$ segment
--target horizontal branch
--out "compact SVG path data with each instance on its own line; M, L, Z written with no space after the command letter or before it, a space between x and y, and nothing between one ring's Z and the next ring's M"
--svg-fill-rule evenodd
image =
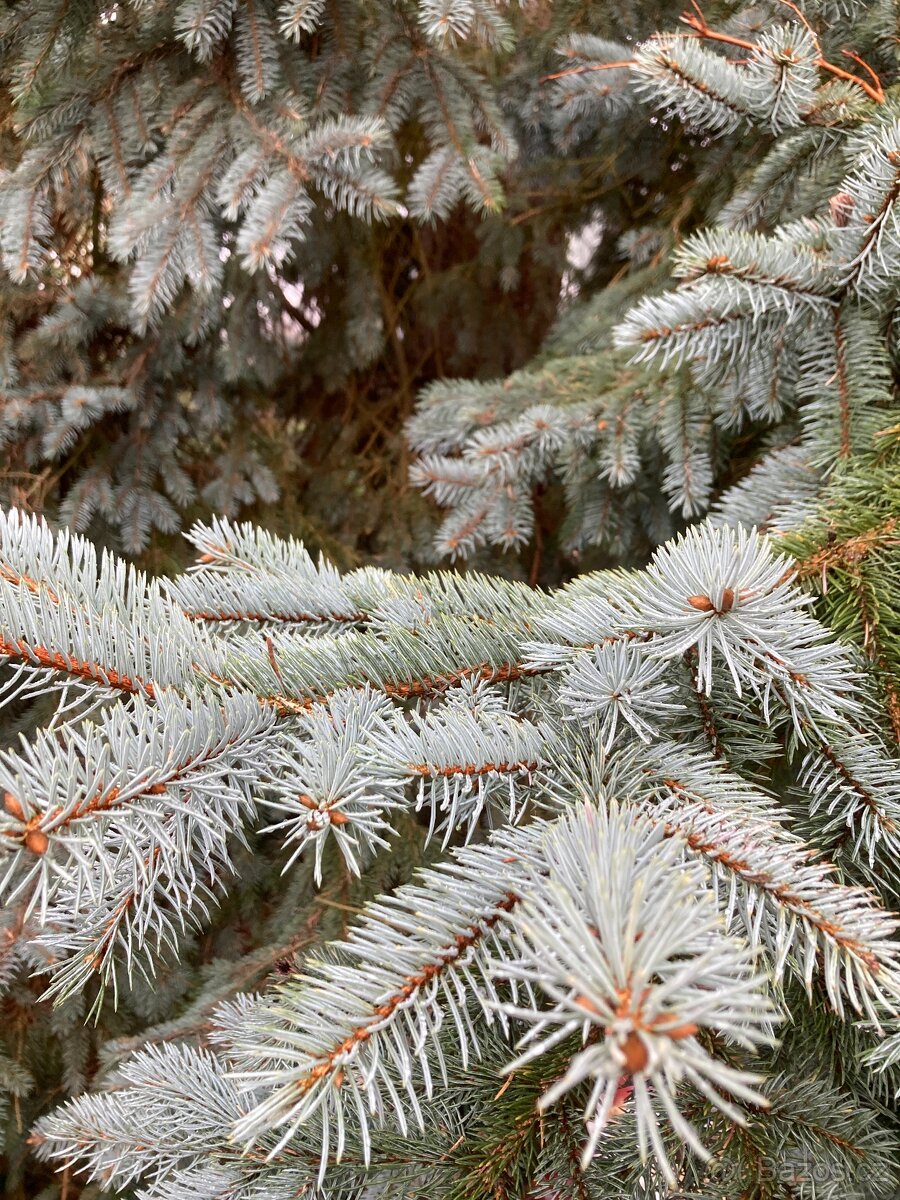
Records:
M188 620L213 623L230 623L244 622L253 623L274 622L288 624L319 624L336 623L361 624L370 620L370 615L363 612L345 614L333 612L323 613L295 612L297 613L245 611L213 611L205 610L197 611L183 610Z
M542 76L538 82L542 84L571 76L575 76L593 72L616 69L630 69L636 65L633 59L615 62L583 64Z
M355 686L362 687L368 685L395 699L403 700L435 696L468 680L475 680L490 683L503 683L544 673L554 668L547 666L526 664L522 662L509 662L499 665L481 664L435 675L426 675L408 682L368 680ZM256 695L260 703L274 707L281 717L304 713L321 704L326 704L336 692L330 691L300 698L278 693ZM226 677L206 673L210 680L224 687L246 691L246 686Z
M537 761L505 762L488 762L481 764L453 764L442 767L427 763L409 763L405 764L407 770L417 775L445 777L464 776L468 777L485 775L493 773L500 774L533 774L540 765Z
M96 662L76 660L60 651L52 651L40 645L32 646L24 639L9 641L0 637L0 656L20 661L29 666L55 670L74 676L83 680L132 694L140 694L152 699L154 695L154 684L137 676L130 676Z
M5 831L7 837L22 838L27 848L42 855L49 847L49 837L67 828L74 822L98 814L103 815L122 804L130 804L148 796L164 796L170 786L179 784L183 777L244 740L242 733L224 744L211 746L204 753L190 757L162 777L135 788L115 785L105 790L102 785L97 787L92 796L77 803L68 810L63 806L56 806L53 810L37 812L28 820L20 835L14 831ZM3 806L6 812L20 820L24 820L24 809L19 798L6 791L3 800Z
M0 563L0 580L13 585L23 587L33 595L43 593L55 604L60 604L60 597L45 583L35 580L29 576L16 573L6 563Z

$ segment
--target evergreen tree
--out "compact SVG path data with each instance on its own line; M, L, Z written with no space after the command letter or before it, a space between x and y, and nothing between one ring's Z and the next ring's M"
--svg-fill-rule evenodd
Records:
M193 517L268 505L270 520L280 490L293 510L287 529L302 519L314 541L387 552L400 562L396 534L390 547L377 539L377 504L398 511L405 483L405 450L398 434L420 385L443 374L496 376L522 364L541 340L554 313L569 231L581 221L583 196L603 194L610 228L631 226L642 193L666 189L667 157L684 140L675 129L668 135L632 120L646 146L613 127L590 144L574 146L561 177L562 154L538 109L561 31L610 21L610 5L564 0L551 12L544 3L508 6L495 0L148 0L137 5L31 0L6 5L0 22L0 436L6 451L5 502L58 518L134 555ZM629 19L634 37L652 32L659 4L638 5ZM365 494L371 515L360 521L358 500ZM615 152L630 142L629 162Z
M889 1195L900 1183L898 881L898 421L894 393L899 143L886 8L736 12L714 26L696 9L681 28L630 48L579 37L547 81L547 129L573 144L652 99L704 137L723 139L714 161L749 168L710 225L677 244L674 289L665 290L665 241L682 233L676 212L625 238L622 278L565 314L538 364L498 384L447 384L427 392L410 427L418 480L451 509L439 546L460 555L489 542L515 546L552 524L552 470L570 503L562 543L578 550L600 540L611 563L550 591L472 571L400 574L369 566L343 573L296 542L221 518L193 527L194 568L156 581L81 537L12 510L0 520L0 650L7 661L3 698L24 722L44 721L0 757L3 916L11 1195L25 1195L45 1161L65 1172L46 1197L103 1191L155 1200L417 1197L582 1200L679 1195L703 1198ZM486 9L451 0L421 7L458 35Z
M876 435L891 424L896 357L898 243L894 223L898 137L897 99L847 47L863 52L887 80L896 74L896 30L890 5L810 7L810 19L790 6L774 5L781 24L763 21L755 8L712 30L699 10L684 17L681 32L653 37L632 53L624 46L583 38L561 44L566 64L546 79L562 112L576 101L597 118L642 99L661 110L660 120L682 119L701 135L753 145L745 170L704 226L682 239L683 227L630 229L622 241L623 277L588 304L572 305L535 363L501 381L440 381L425 392L410 427L415 481L449 511L436 541L441 554L466 555L484 544L519 547L534 533L534 500L552 480L562 486L568 511L562 549L578 556L593 544L634 562L687 521L712 509L714 521L787 531L813 511L824 480L877 449ZM661 271L658 260L674 241L674 255ZM667 288L669 269L681 284ZM698 187L716 187L707 175Z

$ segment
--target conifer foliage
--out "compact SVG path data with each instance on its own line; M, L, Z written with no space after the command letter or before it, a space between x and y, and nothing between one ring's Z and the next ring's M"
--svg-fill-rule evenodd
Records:
M895 213L900 145L897 101L868 63L857 61L861 49L895 74L889 7L810 5L808 14L778 3L763 33L753 33L755 9L713 30L699 8L684 17L680 32L657 35L636 48L577 38L558 47L564 64L545 79L553 110L605 116L639 100L703 134L755 145L756 153L712 225L697 229L678 244L669 266L679 286L662 292L658 273L646 265L647 247L660 234L651 227L622 245L635 270L621 284L569 313L535 365L498 382L442 381L425 392L408 432L419 457L412 478L448 512L437 537L439 552L465 556L484 544L519 547L533 535L535 494L554 476L565 490L569 516L563 539L571 552L597 545L627 556L665 539L681 522L712 510L716 521L788 530L811 511L830 470L874 449L876 434L892 423L897 275L900 259ZM759 445L750 478L730 480L733 447ZM662 487L646 488L651 472Z
M0 336L0 435L12 461L5 493L23 504L59 506L63 520L112 531L129 554L144 550L153 531L178 532L190 505L221 512L277 497L276 458L256 424L273 410L273 391L288 391L301 359L303 382L337 391L354 371L377 363L386 340L402 340L397 277L381 279L376 226L431 221L463 206L475 215L498 212L503 198L499 173L515 152L514 123L505 116L480 63L509 46L515 10L493 0L466 0L466 4L203 0L100 4L42 0L7 6L0 23L0 85L4 90L0 152L0 284L4 317ZM419 275L431 271L424 250L414 265Z
M629 238L630 269L614 287L566 313L541 361L501 384L445 384L426 393L410 428L417 481L451 509L439 545L457 554L530 536L535 490L556 469L569 496L571 545L603 539L613 563L550 590L469 570L403 574L367 566L343 572L296 541L221 517L193 526L194 567L154 580L84 538L12 509L0 517L0 698L17 719L42 721L0 756L0 983L16 1012L32 971L44 996L1 1069L20 1179L22 1111L35 1114L28 1151L63 1174L47 1196L105 1193L149 1200L400 1200L611 1200L615 1197L888 1196L900 1185L900 917L898 524L895 332L900 143L882 10L786 5L709 24L700 10L635 48L580 36L546 82L548 135L577 145L606 114L651 101L710 140L757 130L756 159L713 225L680 241L669 291ZM247 105L266 99L240 61L253 41L240 6L180 6L180 37L201 58L233 36ZM450 43L498 29L495 5L422 1L421 29ZM40 1050L87 1018L97 1025L62 1051L64 1080L47 1104L35 1099ZM312 3L280 8L282 32L305 35L332 6ZM134 241L136 275L156 227ZM332 200L361 204L335 182Z
M644 572L590 574L552 595L478 576L398 576L366 570L345 575L250 527L221 523L193 530L199 565L182 580L153 584L81 540L12 513L2 522L8 698L59 690L57 716L34 739L3 755L4 898L10 918L32 927L57 1004L85 994L95 1012L154 973L234 886L234 845L258 830L281 846L287 874L305 853L316 879L330 845L353 875L393 842L402 813L419 812L431 838L458 847L364 910L360 921L275 988L229 1001L216 1011L206 1050L175 1025L122 1065L122 1082L74 1100L38 1125L39 1152L79 1161L108 1184L147 1174L146 1196L221 1194L282 1196L315 1184L337 1196L363 1163L377 1184L383 1137L427 1138L447 1105L461 1127L469 1100L453 1089L453 1070L517 1070L551 1056L533 1100L550 1111L573 1096L588 1122L576 1144L582 1164L617 1161L604 1136L627 1080L633 1157L661 1184L702 1177L722 1122L743 1124L767 1110L773 1049L788 1001L801 1028L823 1004L841 1021L862 1022L874 1056L900 1003L900 963L881 865L896 862L899 795L890 750L865 717L873 702L857 657L814 620L791 565L758 535L705 524L661 549ZM803 805L819 845L842 851L841 871L796 831ZM884 1086L873 1062L858 1083L875 1106ZM894 1145L887 1130L864 1161L885 1169ZM783 1067L800 1087L810 1064L791 1055ZM776 761L790 779L771 789Z

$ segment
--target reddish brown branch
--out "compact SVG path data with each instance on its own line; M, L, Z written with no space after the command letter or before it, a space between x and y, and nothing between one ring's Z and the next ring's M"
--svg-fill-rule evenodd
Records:
M58 651L53 651L41 646L32 646L24 638L12 642L0 637L0 656L18 660L32 666L56 670L99 685L134 694L139 694L154 698L154 684L139 677L119 673L114 669L95 662L78 660Z
M204 610L190 611L184 610L188 620L215 623L242 622L272 622L288 624L341 623L365 623L369 618L369 614L362 612L343 614L334 612L321 614L303 612L291 613L274 612L266 613L255 611L218 611Z
M409 763L405 765L410 772L424 776L431 775L448 778L459 776L473 777L492 773L505 774L530 774L536 771L539 765L537 761L521 761L475 764L453 764L441 767L426 763Z
M773 884L772 878L767 872L755 870L744 860L734 857L718 843L706 841L699 833L686 833L676 824L663 823L666 835L683 837L691 849L722 864L752 886L758 887L775 900L795 912L864 964L872 974L877 974L882 964L875 953L867 949L833 922L824 917L816 908L785 884Z
M707 839L699 832L688 832L677 823L661 820L661 824L667 837L682 837L693 851L720 863L748 884L759 888L774 899L798 914L858 959L875 975L881 966L877 956L821 913L808 901L786 884L774 884L770 874L755 868L745 860L734 855L719 843ZM663 779L664 786L688 803L699 803L708 814L714 815L719 811L707 804L691 790L674 779ZM819 863L824 871L833 872L835 868L831 864ZM657 820L651 813L649 818L656 824ZM807 857L812 858L814 852L807 851Z
M540 77L538 82L542 84L570 76L613 69L629 69L636 65L633 59L615 62L599 64L584 64L566 69Z
M844 51L847 56L860 63L874 82L870 83L865 79L834 64L825 59L820 52L814 64L836 77L855 84L873 101L880 104L884 102L885 96L880 79L870 67L852 53ZM695 9L694 13L685 12L680 16L680 21L694 31L699 38L718 42L739 47L755 53L759 48L757 44L748 40L714 30L708 24L699 6L691 0ZM813 34L817 49L819 49L818 41ZM796 12L794 4L788 4Z
M52 602L56 604L60 603L58 595L49 586L26 575L21 575L15 572L6 564L0 562L0 579L15 586L21 586L34 595L43 591Z
M859 782L840 758L836 752L825 740L820 738L818 748L822 754L851 791L859 798L861 805L869 810L880 827L889 835L897 832L897 825L893 818L887 816L880 810L876 798L871 795L863 784Z
M322 1058L320 1062L294 1085L299 1093L307 1092L314 1084L331 1073L339 1059L367 1041L375 1031L373 1027L392 1016L397 1009L420 989L458 960L469 949L483 939L486 933L495 926L503 914L510 912L518 903L521 897L509 891L495 906L495 911L478 925L471 926L467 932L460 934L417 974L408 976L405 983L388 998L386 1002L374 1010L369 1020L358 1026Z
M190 757L169 772L165 777L131 791L122 802L123 788L117 785L105 790L100 786L94 791L93 795L76 803L63 819L53 824L66 810L60 805L51 810L38 812L27 821L21 833L8 832L8 836L21 837L26 847L36 853L45 853L49 846L49 838L75 821L99 813L104 813L121 803L131 803L145 796L161 796L166 794L169 786L177 785L186 774L210 757L208 752ZM25 821L24 809L19 799L10 792L5 792L3 806L8 813L19 820ZM228 749L237 744L241 737L235 737L227 743Z

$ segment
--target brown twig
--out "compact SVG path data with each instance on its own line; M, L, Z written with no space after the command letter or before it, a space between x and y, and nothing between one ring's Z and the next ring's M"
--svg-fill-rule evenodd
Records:
M540 77L538 82L542 84L569 76L614 69L627 69L635 66L634 60L626 60L616 62L599 64L591 63L569 68Z
M807 557L792 564L780 578L779 583L789 582L793 579L803 579L816 578L829 569L845 569L856 566L873 551L900 545L900 522L891 516L882 524L849 537L844 540L827 543Z
M797 8L790 0L780 0L788 7L797 14L812 36L819 54L815 61L817 66L835 76L858 86L873 101L880 104L884 102L885 96L881 82L874 70L851 52L844 50L844 54L861 65L873 81L872 83L830 62L822 55L816 35ZM691 29L701 38L739 47L754 52L758 52L758 45L752 41L712 29L708 24L705 17L696 0L691 0L695 13L686 12L681 15L680 21Z

